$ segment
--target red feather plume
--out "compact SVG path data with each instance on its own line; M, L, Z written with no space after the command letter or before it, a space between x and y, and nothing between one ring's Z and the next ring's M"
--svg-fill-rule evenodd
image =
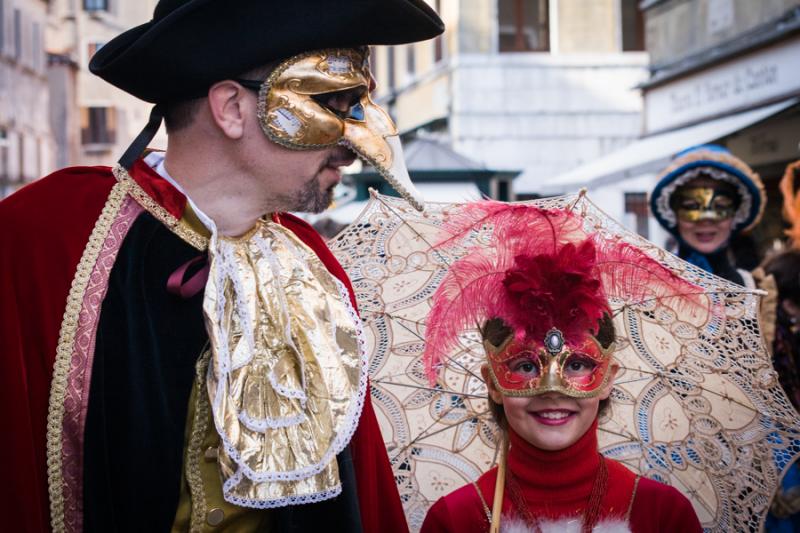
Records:
M581 217L567 210L547 210L528 205L483 201L463 205L443 228L446 237L434 247L440 251L457 253L466 246L467 253L452 264L435 294L427 323L425 352L423 358L429 379L434 383L440 367L458 343L459 336L465 329L480 328L489 318L502 318L511 328L519 341L542 341L550 328L555 327L562 331L567 342L578 342L586 332L596 332L599 318L610 311L608 299L613 298L630 303L679 296L689 304L701 304L702 289L682 279L634 246L586 232ZM474 244L475 233L491 231L491 246Z
M561 330L567 342L577 342L588 331L596 331L598 321L610 310L599 279L593 276L596 260L594 243L590 240L586 240L577 245L567 242L555 254L519 255L515 258L515 266L505 272L503 283L508 304L505 316L500 317L516 331L524 334L525 338L542 340L551 328L556 327Z

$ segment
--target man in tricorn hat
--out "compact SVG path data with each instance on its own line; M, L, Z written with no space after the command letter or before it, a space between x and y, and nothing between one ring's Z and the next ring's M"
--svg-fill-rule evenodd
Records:
M80 167L61 170L32 184L0 203L0 375L0 403L5 429L0 449L3 458L2 529L10 531L317 531L405 531L407 527L370 400L360 323L350 282L317 233L288 211L320 211L328 205L340 172L358 155L377 168L403 196L421 209L421 200L407 176L394 124L372 101L367 45L406 43L435 37L444 27L424 0L160 0L151 21L117 36L94 56L89 69L117 87L155 105L149 123L114 167ZM144 152L163 118L167 123L167 152Z

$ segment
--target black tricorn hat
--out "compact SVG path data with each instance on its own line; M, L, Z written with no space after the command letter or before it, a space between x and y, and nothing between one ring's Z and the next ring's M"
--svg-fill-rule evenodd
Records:
M437 14L422 0L159 0L151 21L126 31L103 46L92 58L89 67L92 72L110 83L143 100L156 103L166 103L202 96L213 83L235 76L261 65L306 51L334 47L350 47L374 44L400 44L429 39L443 32L444 26Z

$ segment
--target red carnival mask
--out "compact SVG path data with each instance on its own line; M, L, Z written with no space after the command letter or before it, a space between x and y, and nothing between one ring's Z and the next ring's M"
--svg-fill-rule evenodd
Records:
M577 346L566 343L560 330L552 327L541 342L520 343L511 336L497 348L488 340L483 341L489 363L490 374L498 390L508 396L533 396L549 392L557 392L567 396L583 398L598 395L608 380L608 371L612 361L613 344L604 349L594 337L587 334Z

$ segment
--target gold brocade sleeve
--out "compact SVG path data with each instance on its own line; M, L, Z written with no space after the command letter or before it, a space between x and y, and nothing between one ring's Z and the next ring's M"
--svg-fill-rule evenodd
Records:
M175 519L171 529L171 533L208 533L221 530L227 533L267 533L275 530L273 510L245 508L226 502L223 497L218 465L218 451L220 439L213 425L205 383L211 353L205 351L196 364L196 375L189 399L184 446L184 468Z
M209 250L211 263L203 307L212 351L207 383L214 423L221 440L219 462L225 500L246 507L265 508L320 501L334 497L341 492L336 456L348 443L358 422L366 389L366 360L360 343L360 323L343 284L330 274L314 252L285 227L262 219L251 232L236 240L213 236Z

